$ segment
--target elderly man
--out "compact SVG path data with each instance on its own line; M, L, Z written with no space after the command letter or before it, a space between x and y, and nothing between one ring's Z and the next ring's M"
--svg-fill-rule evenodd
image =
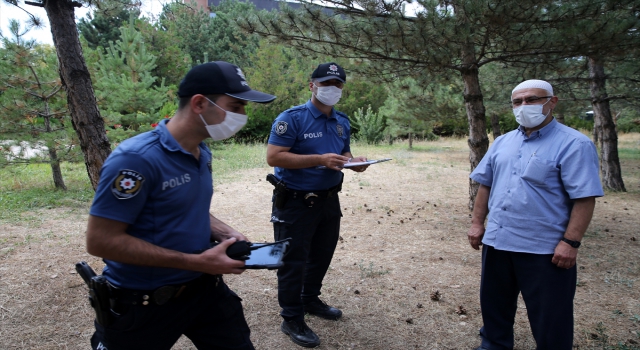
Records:
M514 115L521 127L498 138L469 177L480 183L474 206L471 228L468 233L469 244L476 250L482 245L482 272L480 292L481 307L484 325L480 330L482 341L480 349L513 349L514 341L513 328L519 292L523 296L537 349L571 350L573 342L573 301L577 280L576 259L581 241L591 220L595 205L595 197L603 196L598 171L598 160L595 146L585 135L554 120L552 113L558 101L550 84L541 80L528 80L513 88L511 100ZM488 215L486 230L483 224Z

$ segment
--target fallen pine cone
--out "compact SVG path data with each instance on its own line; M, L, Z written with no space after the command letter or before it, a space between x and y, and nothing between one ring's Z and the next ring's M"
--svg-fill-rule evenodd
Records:
M431 293L430 296L431 300L435 301L439 301L441 299L441 295L437 289L436 291Z
M466 313L466 309L461 305L459 305L456 310L456 313L459 315L465 315Z

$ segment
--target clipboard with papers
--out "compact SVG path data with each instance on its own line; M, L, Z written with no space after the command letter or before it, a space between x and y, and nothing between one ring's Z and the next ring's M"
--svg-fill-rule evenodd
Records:
M392 160L392 158L384 158L382 159L374 160L370 160L359 162L349 162L344 164L342 168L348 168L361 166L375 164L387 161ZM320 166L316 168L319 169L326 169L326 167L324 166Z
M373 160L369 160L362 162L351 162L345 163L343 167L346 168L355 167L359 166L375 164L387 161L392 160L392 158L382 158L384 159Z

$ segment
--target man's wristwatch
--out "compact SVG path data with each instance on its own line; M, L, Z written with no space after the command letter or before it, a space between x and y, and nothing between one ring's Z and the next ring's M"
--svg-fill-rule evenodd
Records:
M562 237L562 241L568 244L572 247L575 248L579 248L581 244L581 242L580 241L576 241L570 240L564 237Z

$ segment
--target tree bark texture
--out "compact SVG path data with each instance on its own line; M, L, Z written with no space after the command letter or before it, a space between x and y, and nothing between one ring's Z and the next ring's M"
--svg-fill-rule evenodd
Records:
M618 144L616 127L611 114L608 96L606 90L606 78L603 65L597 58L589 57L590 90L594 115L594 125L600 126L596 131L600 144L600 165L603 184L605 188L615 191L626 191L621 174L621 170L618 152Z
M64 182L57 153L55 146L51 145L48 147L48 151L50 160L50 166L52 170L52 174L55 187L63 190L68 190ZM51 118L49 104L48 100L44 98L44 115L45 131L48 133L52 132L51 124L50 119Z
M601 125L601 119L596 117L595 112L594 113L593 120L594 124L592 133L593 139L594 144L599 147L601 148L601 144L600 143L602 138L601 137L602 128Z
M48 151L50 158L50 164L55 187L64 190L68 190L64 182L60 166L60 163L57 156L57 152L55 148L50 147Z
M59 69L62 82L67 94L68 108L70 112L73 126L79 138L81 149L84 155L85 163L90 180L95 191L99 180L100 170L104 161L111 152L110 144L107 138L104 123L98 109L89 72L84 59L74 15L74 7L81 4L68 0L49 0L44 2L44 7L50 22L51 30L59 62Z
M479 69L475 62L475 55L472 49L463 50L463 62L469 62L461 72L464 84L464 100L469 126L469 133L468 144L470 149L469 158L471 172L475 169L488 150L489 142L486 127L486 118L482 92L481 93L479 78ZM470 179L469 180L469 209L473 209L475 198L480 184Z

